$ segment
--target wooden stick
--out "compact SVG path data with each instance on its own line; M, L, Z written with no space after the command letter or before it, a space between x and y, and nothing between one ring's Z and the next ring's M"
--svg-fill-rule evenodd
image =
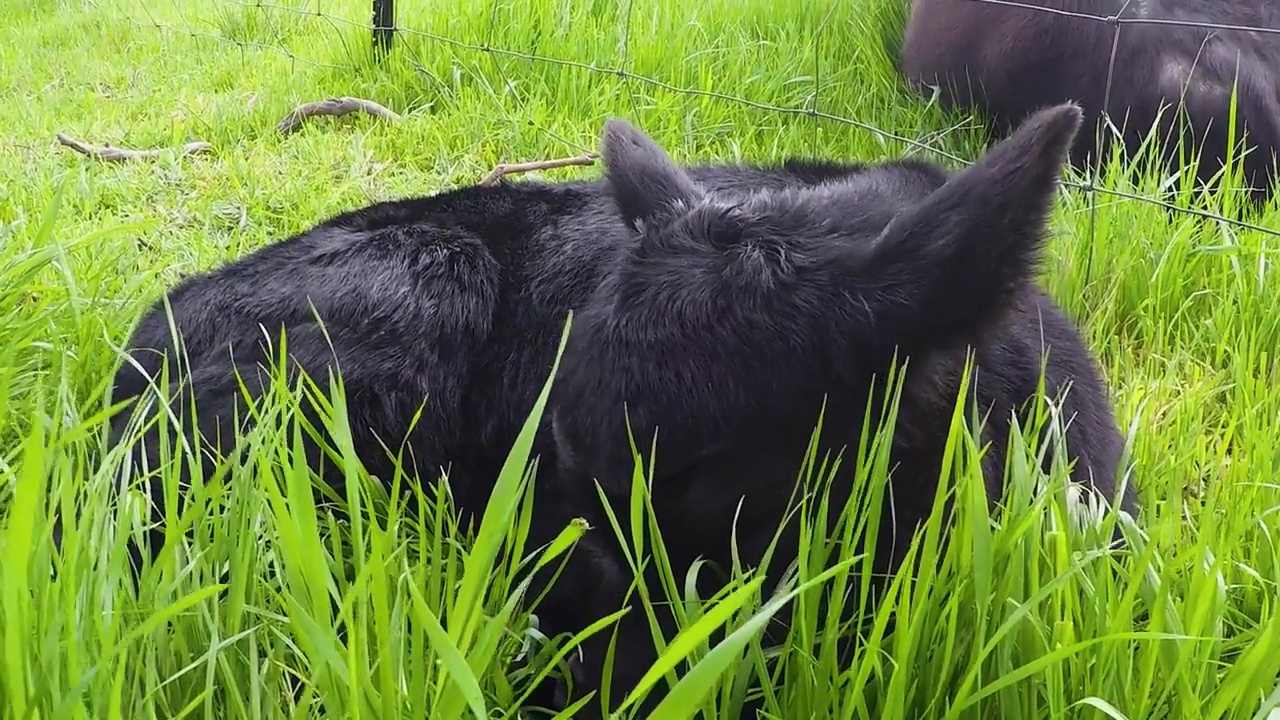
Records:
M340 116L358 112L362 112L387 121L398 121L402 116L377 103L366 99L350 97L337 97L303 104L296 107L277 123L277 129L282 135L296 131L308 118L319 116Z
M96 146L70 137L58 131L56 138L60 144L93 159L109 162L121 162L137 160L158 158L174 150L165 148L141 150L131 149L109 146ZM204 153L213 150L211 143L203 141L192 141L175 150L183 155Z
M477 184L482 187L491 187L497 185L504 177L514 174L572 166L590 166L595 164L598 154L593 152L589 152L579 156L528 162L508 164L498 164L484 177Z

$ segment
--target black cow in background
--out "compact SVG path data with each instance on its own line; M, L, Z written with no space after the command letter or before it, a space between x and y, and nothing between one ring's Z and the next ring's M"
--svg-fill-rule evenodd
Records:
M1035 270L1062 165L1082 119L1080 108L1067 104L1041 112L972 166L956 174L913 159L867 165L795 160L775 167L680 166L638 129L610 120L602 134L603 180L552 184L532 181L460 189L350 211L211 272L185 279L167 294L190 363L196 425L207 444L227 452L233 441L232 412L243 414L237 370L251 394L263 391L267 344L287 329L288 365L322 382L336 355L344 381L354 444L370 472L387 480L392 469L383 445L396 449L407 435L406 470L430 483L445 466L462 510L478 512L548 373L567 313L575 311L574 324L533 452L540 458L531 544L545 543L575 514L593 524L538 614L547 633L571 632L620 607L630 578L595 494L596 479L623 517L633 471L623 406L644 458L657 431L653 501L678 578L698 556L727 569L733 520L743 563L755 564L780 523L820 411L824 411L820 450L856 452L867 404L884 394L875 381L906 357L909 363L892 453L893 520L881 528L882 567L893 567L917 523L929 514L968 347L977 355L971 398L987 414L984 468L993 500L998 499L1011 418L1032 398L1048 347L1046 387L1054 396L1070 387L1064 406L1074 481L1114 501L1122 442L1099 371L1073 325L1034 281ZM164 307L157 303L138 325L115 381L115 400L139 396L174 348ZM610 696L617 704L654 660L653 645L639 610L622 621ZM607 633L590 640L573 673L579 689L599 688ZM155 466L157 437L154 430L135 447L134 462ZM793 525L770 567L779 572L795 554ZM112 442L122 441L128 412L117 417ZM1137 505L1131 488L1118 501L1132 514ZM425 411L412 432L409 421L425 401ZM326 480L341 483L340 471L327 467ZM831 507L844 505L839 483ZM153 554L164 536L149 538Z
M976 112L998 136L1004 134L1035 110L1071 100L1085 110L1085 126L1072 147L1071 160L1079 168L1111 146L1114 130L1103 127L1100 145L1095 129L1104 109L1114 125L1123 131L1123 143L1130 158L1159 117L1157 136L1165 168L1178 167L1178 139L1202 155L1195 177L1208 185L1233 146L1236 159L1244 148L1243 173L1252 201L1263 204L1273 193L1275 155L1280 149L1280 34L1198 26L1204 23L1280 30L1280 4L1272 0L1015 0L1009 5L1000 0L914 0L901 52L900 71L913 86L928 94L937 86L942 106ZM1237 92L1236 129L1230 132L1232 91ZM1113 41L1118 29L1119 37L1107 100ZM1121 26L1072 14L1120 18ZM1151 24L1143 20L1174 20L1187 25ZM1239 144L1242 125L1248 134L1243 149ZM1185 124L1178 117L1177 109L1185 110Z

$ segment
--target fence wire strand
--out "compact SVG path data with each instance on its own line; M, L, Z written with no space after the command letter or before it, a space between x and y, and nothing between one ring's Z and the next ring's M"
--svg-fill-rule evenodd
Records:
M499 3L493 1L486 41L480 44L410 27L379 12L378 3L389 0L353 0L373 3L363 8L367 23L322 11L318 0L312 8L293 6L277 2L246 0L216 0L222 5L288 14L327 23L333 30L345 29L364 32L378 44L378 34L389 30L380 23L372 22L375 17L391 22L390 32L461 51L615 77L621 81L634 111L636 100L636 83L689 97L697 97L735 104L762 112L811 119L815 134L821 121L847 126L963 166L972 162L925 140L908 137L868 122L821 109L822 67L819 43L824 33L818 32L813 46L813 92L805 106L786 106L708 88L683 86L635 72L631 67L632 20L635 13L634 0L625 3L623 35L616 67L501 47L497 36ZM1243 26L1225 23L1140 16L1125 17L1133 0L1126 0L1118 12L1109 16L1007 0L964 0L968 2L1012 7L1104 24L1113 28L1102 116L1109 121L1111 94L1121 30L1126 25L1149 25L1280 34L1280 28ZM1083 191L1089 196L1089 235L1094 235L1098 196L1159 206L1165 210L1271 236L1280 236L1280 230L1196 207L1182 206L1160 198L1104 186L1099 182L1101 153L1096 153L1086 181L1064 179L1062 185ZM161 21L143 4L146 20L129 17L135 27L179 34L223 44L282 54L294 63L335 70L347 70L357 65L353 53L349 66L302 57L283 45L263 43L196 29L184 18L181 26ZM819 24L819 31L827 26L835 10L835 0ZM433 77L420 60L412 65L422 75ZM495 62L504 82L510 81L501 63ZM563 138L550 135L559 142L574 145Z

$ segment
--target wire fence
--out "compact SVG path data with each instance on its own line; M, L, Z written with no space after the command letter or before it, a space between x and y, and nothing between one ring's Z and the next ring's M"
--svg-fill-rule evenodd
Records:
M936 140L915 138L877 126L874 122L818 109L821 86L816 68L808 103L783 105L704 86L684 86L634 71L629 65L631 26L636 0L625 0L623 39L616 63L606 63L554 56L503 46L496 17L482 42L419 29L406 16L407 0L330 0L328 9L316 0L211 0L215 5L266 14L277 13L303 21L321 23L346 36L363 35L375 64L382 64L395 46L412 57L428 46L447 47L452 51L552 66L562 69L617 78L628 85L645 85L665 91L739 105L759 111L841 124L963 166L972 161L940 147ZM1009 0L962 0L971 3L1007 6L1099 23L1113 28L1103 110L1110 117L1111 93L1122 29L1129 26L1146 25L1200 28L1211 31L1245 31L1280 36L1280 28L1147 16L1146 11L1129 13L1131 6L1149 6L1144 0L1125 0L1117 13L1106 15L1055 8ZM359 49L346 46L342 60L307 57L281 43L234 37L213 27L203 27L180 9L176 21L164 17L148 3L130 18L138 26L244 47L279 53L297 63L342 70L366 65ZM1099 163L1095 162L1086 180L1063 182L1088 194L1091 214L1096 214L1098 196L1160 206L1173 213L1188 214L1229 226L1280 237L1280 229L1216 212L1101 184ZM420 13L431 11L430 3L411 7ZM172 0L175 11L186 4L180 0ZM905 7L910 0L889 0ZM413 48L405 48L405 41L412 39ZM498 7L496 0L488 0L490 7Z

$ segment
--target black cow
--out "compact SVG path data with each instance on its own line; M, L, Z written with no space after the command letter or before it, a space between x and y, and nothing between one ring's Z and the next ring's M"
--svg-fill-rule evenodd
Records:
M461 189L349 211L213 272L184 280L167 295L191 365L197 424L210 444L229 449L231 412L240 405L237 369L251 392L261 392L267 339L286 329L289 364L322 381L337 351L355 445L369 471L386 479L391 467L383 445L396 449L407 434L407 460L426 483L447 465L452 491L465 512L482 508L506 454L550 370L565 318L573 310L575 319L533 451L540 459L531 543L545 542L576 514L594 524L538 612L545 632L572 631L619 607L630 579L595 493L596 479L616 508L626 506L633 470L626 423L645 456L657 430L653 500L678 577L698 555L727 568L733 519L743 563L755 563L779 524L821 409L821 448L857 450L866 404L884 395L875 379L909 358L893 451L894 522L881 529L881 547L901 546L930 506L968 347L977 354L972 399L987 410L985 471L997 499L1011 417L1033 396L1048 344L1046 387L1053 394L1071 386L1066 402L1074 480L1113 499L1122 444L1100 374L1073 326L1034 282L1034 272L1062 163L1082 118L1078 106L1065 105L1042 112L974 165L956 174L917 160L869 165L796 160L774 166L678 166L644 134L622 121L610 121L603 132L604 179L554 184L530 181ZM138 326L115 382L116 398L137 397L174 347L164 309L157 303ZM653 660L654 648L638 611L622 620L611 698L616 705ZM599 688L603 634L589 642L574 671L576 687ZM135 447L135 462L156 462L154 432ZM786 566L793 529L771 569ZM127 414L116 420L115 443L123 437ZM425 410L412 432L408 423L425 400ZM1131 490L1119 502L1136 513Z
M1078 135L1070 157L1078 168L1107 151L1115 137L1110 127L1095 132L1104 107L1112 123L1123 131L1123 145L1131 158L1155 123L1163 167L1177 169L1179 138L1185 149L1202 153L1195 177L1207 186L1231 150L1237 159L1244 148L1243 174L1254 203L1264 203L1273 193L1275 155L1280 147L1280 33L1203 27L1204 23L1280 30L1280 4L1267 0L1012 0L914 0L901 54L901 72L913 86L928 94L938 87L941 105L975 112L1000 136L1037 109L1073 100L1085 109L1085 130ZM1120 26L1079 16L1119 17ZM1233 91L1237 101L1234 133L1230 124ZM1108 80L1116 31L1118 35L1108 97ZM1149 20L1171 20L1186 24L1154 24ZM1242 145L1241 127L1248 132Z

